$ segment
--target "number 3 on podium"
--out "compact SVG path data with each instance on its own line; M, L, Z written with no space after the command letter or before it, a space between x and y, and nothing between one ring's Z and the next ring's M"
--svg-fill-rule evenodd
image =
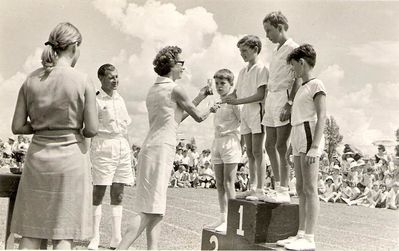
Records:
M238 212L239 212L239 227L236 231L237 235L244 236L244 230L242 229L243 221L243 205L240 205Z

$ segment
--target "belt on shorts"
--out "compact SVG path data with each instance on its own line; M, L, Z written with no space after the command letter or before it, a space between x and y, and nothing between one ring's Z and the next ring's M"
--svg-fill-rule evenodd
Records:
M275 93L286 92L288 97L289 93L289 89L284 89L282 90L275 90L271 91L273 90L269 90L267 91L271 93Z
M111 134L99 133L94 137L102 139L125 139L124 135L120 134Z
M43 130L40 130L34 131L34 134L37 135L41 135L50 136L59 135L76 134L80 134L80 130L78 129L54 129L52 130L47 129Z

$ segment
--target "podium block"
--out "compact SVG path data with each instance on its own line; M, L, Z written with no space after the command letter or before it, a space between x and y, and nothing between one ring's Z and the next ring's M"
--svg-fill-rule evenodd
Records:
M232 250L232 242L231 238L230 241L225 234L219 233L213 230L209 229L203 229L202 233L201 250Z
M234 199L229 201L228 210L227 235L234 243L234 249L239 246L243 249L242 245L250 245L258 243L274 243L278 240L287 238L296 234L299 226L299 208L298 204L280 204Z

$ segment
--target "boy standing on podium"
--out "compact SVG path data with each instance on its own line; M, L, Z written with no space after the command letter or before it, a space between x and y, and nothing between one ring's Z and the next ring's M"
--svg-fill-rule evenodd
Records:
M323 133L325 125L326 113L326 91L322 81L313 77L312 71L316 62L316 53L313 47L308 44L304 44L293 50L287 57L287 61L292 67L295 73L295 77L302 78L303 82L296 94L293 102L291 122L292 128L291 142L293 150L296 181L296 188L299 198L299 230L297 235L284 240L277 241L277 245L283 246L287 249L292 250L315 250L314 232L319 212L319 202L317 188L317 183L319 163L319 159L324 147L324 138Z

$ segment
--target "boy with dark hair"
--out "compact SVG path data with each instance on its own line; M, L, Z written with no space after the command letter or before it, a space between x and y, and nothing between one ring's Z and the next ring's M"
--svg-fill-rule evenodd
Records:
M312 71L316 61L316 53L311 45L307 44L300 46L292 51L287 58L287 62L291 64L297 78L302 78L303 82L296 94L293 104L291 120L292 130L292 144L294 160L295 175L297 179L296 187L299 198L299 230L305 232L304 236L299 235L283 240L277 242L278 245L284 245L285 248L291 250L315 250L315 245L314 236L315 228L319 211L319 204L317 188L317 182L319 166L319 159L324 147L324 138L323 134L326 116L326 92L323 83L319 80L313 77Z

